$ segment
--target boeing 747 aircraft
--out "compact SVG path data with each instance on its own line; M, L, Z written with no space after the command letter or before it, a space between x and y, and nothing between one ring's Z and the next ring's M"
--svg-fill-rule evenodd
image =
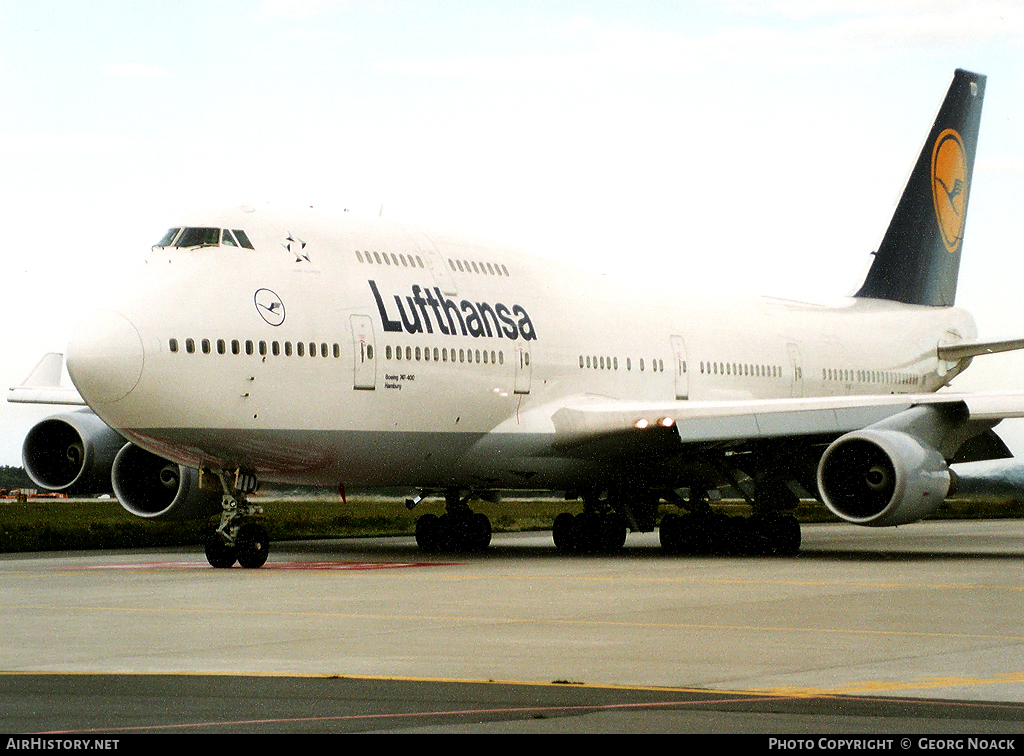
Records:
M444 496L446 514L418 518L416 540L424 550L483 550L491 540L490 522L471 508L472 501L518 490L550 490L583 501L584 513L559 515L552 530L556 548L569 552L609 551L622 547L628 531L660 530L661 544L670 551L746 550L793 554L800 547L800 526L790 513L801 495L818 496L839 518L865 526L890 526L916 521L935 511L956 483L950 463L1010 456L991 428L1003 418L1024 416L1024 396L939 393L976 355L1024 347L1023 341L978 343L972 317L954 302L986 77L958 69L863 284L854 296L830 303L697 296L700 286L628 290L602 277L453 236L382 220L237 207L185 217L158 240L128 288L113 293L79 326L67 348L67 367L76 390L58 388L62 357L49 354L9 399L88 406L37 423L24 441L24 465L38 485L67 492L109 484L125 508L144 519L222 517L206 546L207 558L216 567L263 565L270 545L248 496L261 481L341 487L407 487L423 497ZM708 498L730 485L753 506L749 519L715 515ZM679 509L655 522L662 503Z

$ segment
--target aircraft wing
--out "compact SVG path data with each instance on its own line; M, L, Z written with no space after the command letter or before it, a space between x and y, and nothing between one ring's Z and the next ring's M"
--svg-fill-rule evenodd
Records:
M744 442L791 437L832 437L866 428L918 406L941 408L961 427L974 426L980 433L1005 418L1024 417L1024 393L951 393L897 394L740 401L704 401L628 402L593 396L577 397L551 412L550 418L555 434L554 451L566 456L592 458L605 454L665 450L680 444L739 444Z
M21 385L9 388L8 401L14 403L65 405L77 405L84 406L86 403L76 389L61 386L64 357L59 353L46 353Z

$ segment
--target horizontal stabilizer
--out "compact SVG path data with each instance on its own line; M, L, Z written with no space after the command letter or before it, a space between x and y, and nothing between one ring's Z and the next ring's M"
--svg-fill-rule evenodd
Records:
M16 403L66 405L82 405L86 404L76 389L62 386L61 382L64 358L61 353L46 353L20 386L9 388L8 402Z
M940 360L953 362L972 357L1009 351L1024 349L1024 339L985 342L969 342L938 346L937 352Z

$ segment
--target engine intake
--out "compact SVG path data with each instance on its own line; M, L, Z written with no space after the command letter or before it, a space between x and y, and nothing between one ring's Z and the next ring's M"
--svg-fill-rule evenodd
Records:
M115 456L126 441L88 409L48 417L31 428L23 442L22 453L23 464L28 475L40 487L70 494L81 493L94 494L112 492L110 472Z
M198 471L173 463L128 442L123 446L114 459L111 475L114 492L123 507L134 515L151 520L176 520L199 519L221 512L221 494L200 490Z
M844 435L827 448L820 461L817 474L818 488L827 507L837 516L852 523L869 526L894 526L917 521L932 513L941 505L950 489L952 475L942 455L910 434L899 431L868 428Z

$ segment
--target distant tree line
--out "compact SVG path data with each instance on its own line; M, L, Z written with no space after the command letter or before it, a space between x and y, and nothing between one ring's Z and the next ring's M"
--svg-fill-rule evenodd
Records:
M10 466L4 465L0 467L0 488L8 489L19 488L33 488L37 487L28 476L23 467Z

